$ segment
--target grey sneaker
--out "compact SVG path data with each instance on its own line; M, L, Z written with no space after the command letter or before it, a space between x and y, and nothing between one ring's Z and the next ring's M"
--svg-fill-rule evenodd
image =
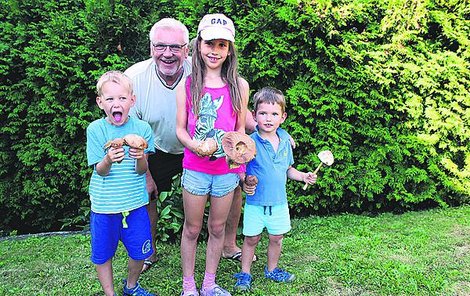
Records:
M195 291L185 291L187 292L183 291L181 292L180 296L199 296L199 292L197 290Z
M296 277L292 274L286 271L276 267L273 271L269 272L266 266L264 270L265 276L265 277L274 281L279 282L287 282L285 283L292 282L295 278Z
M216 284L210 288L206 290L202 288L201 288L200 292L200 296L231 296L231 294L226 290L220 287L220 286Z

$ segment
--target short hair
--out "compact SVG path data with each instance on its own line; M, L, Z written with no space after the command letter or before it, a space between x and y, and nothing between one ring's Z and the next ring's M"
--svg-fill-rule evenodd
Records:
M149 38L151 43L153 41L152 39L155 34L156 30L162 28L174 29L178 29L182 31L183 33L184 42L187 44L189 43L189 32L186 26L181 22L173 18L163 18L154 24L151 29L149 33Z
M105 73L98 79L98 81L96 87L96 91L98 96L102 96L103 94L102 90L105 83L108 82L113 82L118 84L122 86L128 90L132 95L133 91L133 87L132 80L126 75L123 72L119 71L109 71Z
M253 97L254 105L254 109L255 113L258 109L258 106L262 103L279 104L281 107L282 112L284 113L286 108L286 101L282 91L272 87L263 87L263 88L259 90L255 93Z

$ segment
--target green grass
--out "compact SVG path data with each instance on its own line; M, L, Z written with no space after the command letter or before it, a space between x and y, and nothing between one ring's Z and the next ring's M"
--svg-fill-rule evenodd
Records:
M264 280L262 271L266 261L267 236L263 237L257 249L258 261L253 264L252 273L254 278L252 295L457 295L470 295L470 206L406 213L401 215L383 214L373 218L347 214L329 217L312 217L293 221L293 229L284 241L280 266L296 274L296 280L290 284L279 284ZM90 250L90 235L35 237L18 240L4 240L0 242L0 295L102 295L94 267L89 260ZM141 285L161 295L179 295L181 284L179 244L159 244L158 248L161 259L152 269L141 277ZM234 283L233 274L239 271L239 264L224 259L220 264L217 278L220 285L231 289ZM114 261L116 291L121 292L120 279L125 277L127 260L124 248L120 245ZM196 281L200 284L204 268L204 243L198 247Z

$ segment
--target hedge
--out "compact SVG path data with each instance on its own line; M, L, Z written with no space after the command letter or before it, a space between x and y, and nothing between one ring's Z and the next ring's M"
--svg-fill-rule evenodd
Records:
M86 228L89 211L88 185L91 169L86 165L85 144L85 129L90 122L103 115L96 106L94 88L96 80L104 71L111 69L125 70L130 65L148 57L148 31L153 23L163 17L176 17L188 26L191 37L195 37L198 22L205 13L222 12L234 19L241 74L249 81L252 92L264 86L275 86L286 93L288 118L284 126L296 141L295 157L297 169L312 170L320 163L316 155L322 150L331 149L335 156L335 165L320 170L318 183L304 191L300 183L288 182L289 201L294 215L358 212L405 211L437 206L444 207L468 203L470 194L469 107L470 103L469 18L470 4L466 1L411 0L273 1L174 1L8 0L1 7L0 82L0 205L5 214L0 224L3 234ZM178 234L182 220L180 189L175 181L175 191L160 200L159 237L165 239Z

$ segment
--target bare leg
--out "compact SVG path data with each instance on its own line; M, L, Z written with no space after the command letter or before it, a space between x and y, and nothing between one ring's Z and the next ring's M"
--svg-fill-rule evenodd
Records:
M236 253L241 251L240 247L237 246L236 241L237 232L241 214L242 200L242 195L241 188L238 186L234 191L232 203L225 227L225 236L223 249L222 256L225 257L229 257Z
M153 262L156 258L156 234L158 215L156 207L156 199L154 200L150 200L148 205L147 206L147 211L149 215L149 217L151 228L151 243L153 251L152 255L148 258L147 259Z
M142 269L143 264L143 260L135 260L131 258L129 258L128 263L128 270L127 287L130 288L134 288L136 285Z
M272 271L278 266L278 262L280 257L282 245L283 235L269 235L268 257L268 261L267 268L268 266L268 271Z
M158 195L158 191L154 181L151 175L150 171L147 171L146 176L147 189L149 197L149 202L146 206L150 222L151 238L151 244L153 252L146 260L150 261L152 263L156 261L156 241L157 223L158 217L156 205L157 203L156 199ZM142 265L141 273L150 268L150 266L146 265Z
M194 275L196 250L197 248L197 240L202 227L204 211L207 199L207 196L199 196L191 194L184 189L183 190L183 198L184 214L185 218L183 228L181 240L181 259L183 276L189 277Z
M113 296L114 294L113 280L112 263L112 259L107 260L104 264L96 265L96 268L99 280L103 290L106 296Z
M225 233L225 226L229 213L232 204L233 192L230 193L222 197L211 197L211 202L208 220L208 227L209 237L206 252L206 272L215 274L220 260L224 243Z
M242 272L246 273L251 274L251 267L253 260L246 258L253 258L255 251L257 245L261 237L261 235L256 235L258 236L246 236L243 243L242 252L244 255L242 258Z

